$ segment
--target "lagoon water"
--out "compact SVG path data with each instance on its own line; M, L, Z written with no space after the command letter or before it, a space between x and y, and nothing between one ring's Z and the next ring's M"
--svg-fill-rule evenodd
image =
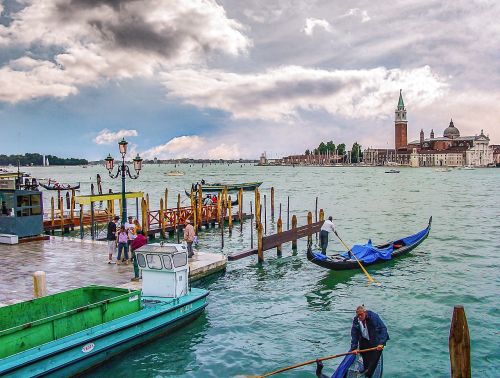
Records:
M431 168L402 169L400 174L384 174L385 168L345 167L260 167L236 164L185 165L146 165L138 180L127 180L127 189L149 192L152 210L157 207L165 188L169 188L169 208L175 203L178 194L191 184L204 178L208 182L222 181L231 182L262 181L261 194L266 194L269 208L270 187L275 186L277 213L280 201L283 206L283 222L286 230L286 198L290 195L290 212L297 215L299 225L305 224L307 211L314 211L316 195L327 216L332 214L340 235L348 244L365 243L369 237L377 243L408 235L425 228L429 217L433 216L432 229L427 240L406 257L367 269L382 286L369 285L361 271L337 272L329 271L306 261L304 240L300 241L297 253L292 253L290 244L283 245L283 256L278 258L274 250L265 252L265 263L259 266L255 256L229 263L225 274L195 284L210 291L209 304L204 314L191 324L175 333L117 357L89 374L94 377L114 375L118 377L228 377L261 374L311 359L344 352L349 348L351 323L356 305L363 304L380 315L386 324L391 338L384 353L385 377L449 377L448 337L453 306L459 303L465 307L470 332L472 353L472 376L477 377L499 377L500 321L499 312L500 284L500 169L454 170L450 172L437 172ZM104 167L55 167L26 169L36 177L54 178L62 182L82 182L82 194L90 193L90 181L100 172L105 192L109 187L119 192L120 182L109 178ZM199 237L199 250L228 254L249 248L251 227L247 220L241 233L237 223L232 236L225 234L225 248L221 251L219 228L204 230ZM313 365L276 375L286 377L315 377ZM340 360L328 360L323 371L331 374ZM185 171L185 176L170 177L163 174L173 169ZM341 244L331 235L329 250L341 250ZM244 210L248 212L253 193L246 193ZM268 207L268 232L273 232L275 225L270 223L270 211ZM135 215L134 203L130 203L128 211ZM51 197L45 196L46 207Z

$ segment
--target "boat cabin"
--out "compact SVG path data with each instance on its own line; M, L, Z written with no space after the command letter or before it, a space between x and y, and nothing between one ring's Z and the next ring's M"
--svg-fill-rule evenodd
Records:
M5 175L0 178L0 234L6 234L17 235L19 238L40 235L43 231L43 211L42 192L35 189L36 187L28 183L27 185L19 179L18 174Z
M171 298L177 298L188 294L188 282L189 274L188 255L186 246L181 244L154 243L143 246L135 251L138 265L142 272L142 296L153 296Z

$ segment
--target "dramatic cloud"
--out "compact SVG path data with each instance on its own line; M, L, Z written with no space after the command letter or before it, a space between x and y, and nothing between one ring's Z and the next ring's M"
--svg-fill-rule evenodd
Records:
M94 143L101 145L106 145L115 143L126 137L133 137L138 136L138 132L135 130L126 130L122 129L115 132L108 129L102 129L94 139Z
M221 159L232 159L239 158L241 153L237 145L234 144L228 145L218 142L218 138L207 138L194 135L195 136L184 136L176 137L164 144L154 147L142 152L142 156L147 159L152 159L156 158L160 159L181 158L191 157L196 158Z
M231 114L237 119L259 119L281 121L297 117L299 110L307 111L322 110L334 115L351 118L387 117L387 106L391 106L401 87L405 89L405 96L417 108L427 105L446 94L447 85L445 81L432 72L429 66L408 70L379 68L368 70L341 70L331 71L291 66L269 70L262 74L251 74L245 75L213 71L182 70L163 74L163 82L173 96L183 98L186 103L202 107L221 109Z
M317 19L309 18L307 19L306 20L306 24L303 30L305 34L309 36L313 35L315 29L322 29L328 32L331 32L331 26L329 22L323 19Z
M250 45L250 41L242 34L242 26L237 22L228 18L223 8L213 0L173 0L167 1L147 0L143 1L117 0L103 1L60 0L54 1L34 0L18 13L11 15L13 21L7 26L0 26L0 48L22 47L26 49L26 56L11 61L0 69L0 83L21 81L21 85L16 94L11 88L12 84L0 89L0 100L14 102L41 96L63 97L77 92L80 86L93 85L107 79L118 79L152 75L158 70L193 63L202 63L208 56L220 53L236 56L245 52ZM19 68L19 60L30 59L34 62L29 68L26 64ZM36 57L41 48L46 50L42 56Z

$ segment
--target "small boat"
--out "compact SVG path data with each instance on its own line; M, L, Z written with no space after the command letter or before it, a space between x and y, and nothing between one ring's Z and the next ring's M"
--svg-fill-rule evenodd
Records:
M399 170L391 169L389 170L384 172L387 173L400 173L400 172Z
M226 187L228 191L239 191L241 188L244 191L253 191L263 183L261 182L249 182L247 183L237 183L233 184L221 183L210 183L200 184L203 192L218 192L222 191Z
M471 166L465 166L461 169L466 170L475 170L475 168Z
M170 176L184 176L185 174L184 172L176 170L171 171L167 172L166 171L165 175Z
M29 377L47 375L61 377L72 376L83 372L115 355L168 333L190 322L202 313L207 304L208 290L189 288L188 279L189 266L186 247L179 244L150 244L136 250L137 261L143 276L142 291L100 286L84 287L0 308L0 376Z
M58 191L65 190L76 190L80 188L80 183L74 184L76 185L68 184L63 184L49 178L48 183L39 183L39 185L48 190L60 190Z
M331 376L331 378L343 378L347 377L352 378L364 378L366 375L359 373L364 370L362 359L357 355L350 354L344 357L344 358L335 371ZM372 378L381 378L383 373L383 354L382 354L373 373ZM319 378L330 378L330 377L322 373L323 365L321 361L317 361L316 376Z
M351 250L364 266L371 265L387 261L401 256L408 253L415 248L426 239L430 231L432 220L430 216L427 228L413 235L383 244L374 246L370 240L365 245L354 245ZM307 256L308 260L315 264L328 269L335 270L342 270L359 269L359 265L355 258L350 258L348 252L329 256L323 255L320 250L313 250L309 247L307 251Z
M435 171L438 172L449 172L453 170L450 168L436 168Z

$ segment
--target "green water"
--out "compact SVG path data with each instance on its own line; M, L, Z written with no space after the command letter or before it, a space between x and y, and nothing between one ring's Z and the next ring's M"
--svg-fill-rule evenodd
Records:
M498 377L500 339L499 335L500 213L500 169L455 170L451 172L437 172L432 169L401 169L401 174L384 174L384 168L322 168L262 167L234 164L201 166L146 166L139 180L127 182L127 189L148 191L153 209L168 186L170 207L177 195L193 181L264 181L260 193L269 195L269 187L275 186L277 209L282 202L284 226L286 230L286 197L290 196L290 211L298 216L300 226L305 223L307 210L314 211L316 195L326 216L332 215L342 238L349 244L364 242L370 238L376 243L408 235L425 228L429 217L433 216L432 230L427 240L407 256L367 270L383 286L368 285L365 276L359 271L338 273L323 269L307 261L304 241L300 242L297 254L293 254L290 245L284 245L282 258L277 258L274 250L265 252L265 264L258 266L255 256L228 263L227 273L196 285L210 290L209 305L203 315L181 331L123 355L94 371L90 376L151 377L174 376L197 377L226 377L262 373L318 357L344 352L349 348L351 323L356 305L363 304L380 315L386 324L391 338L384 353L385 377L449 377L448 337L453 305L460 304L465 307L472 344L472 371L474 377ZM90 178L99 172L104 180L104 189L119 189L119 181L106 178L104 168L50 168L31 169L38 177L51 177L64 182L82 181L82 193L88 193ZM231 237L226 234L223 254L248 249L250 242L250 225L246 222L242 234L237 226ZM200 233L200 251L221 252L219 229ZM314 377L314 366L309 366L277 376ZM162 174L175 168L187 172L184 177L169 177ZM325 363L325 372L331 374L339 361L332 360ZM329 250L341 250L340 244L331 236ZM252 193L245 196L245 211L253 197ZM274 225L268 223L268 232L272 232ZM136 213L131 204L128 211Z

